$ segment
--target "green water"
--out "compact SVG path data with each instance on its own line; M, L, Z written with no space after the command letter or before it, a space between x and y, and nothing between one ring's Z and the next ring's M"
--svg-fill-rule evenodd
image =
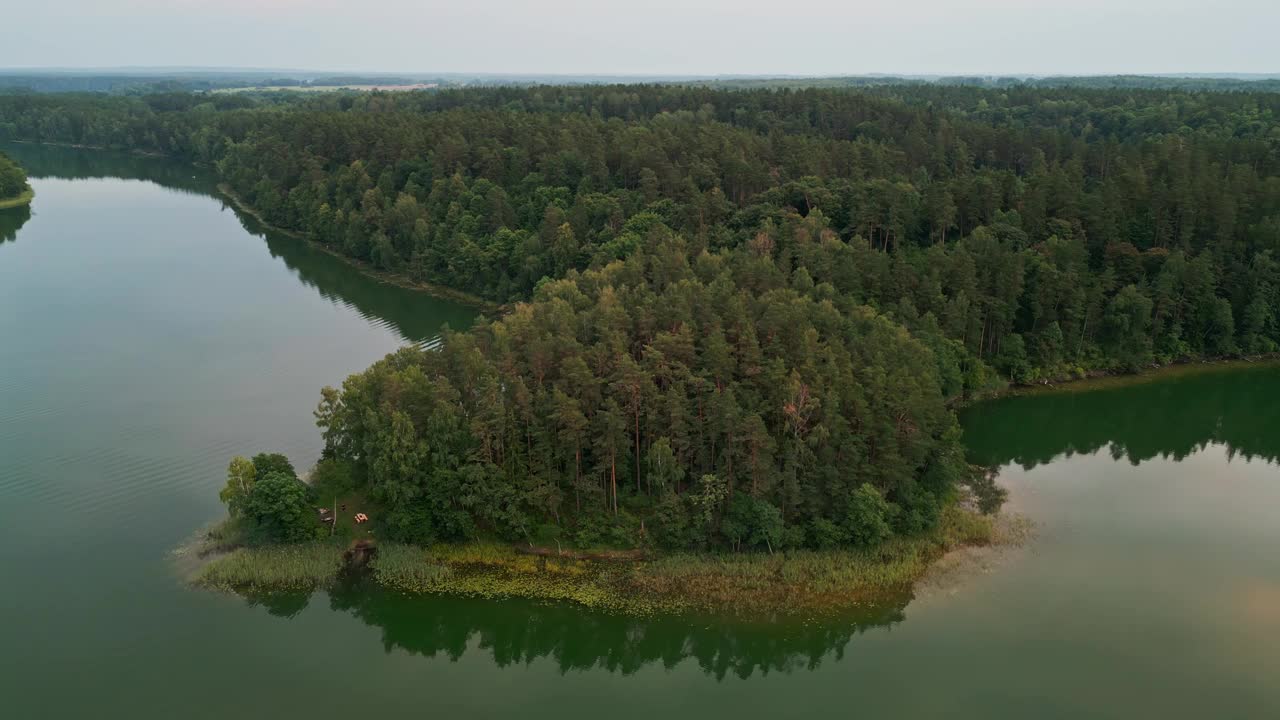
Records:
M869 622L745 627L707 621L617 618L559 606L405 597L356 586L325 593L249 599L190 590L181 585L170 550L222 511L215 497L230 455L277 449L308 466L320 447L310 416L319 391L405 342L429 341L444 323L463 327L472 315L463 308L374 282L300 241L267 233L223 205L201 173L170 162L16 145L6 149L30 169L38 196L32 210L0 215L0 716L19 718L511 717L584 718L856 716L997 718L1275 717L1280 709L1280 470L1280 368L1194 375L1113 391L1010 399L975 407L963 417L974 460L999 464L1015 508L1038 521L1037 537L1022 550L991 559Z

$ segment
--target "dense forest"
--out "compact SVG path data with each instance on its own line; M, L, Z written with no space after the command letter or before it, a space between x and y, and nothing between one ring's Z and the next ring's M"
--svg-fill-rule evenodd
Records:
M0 153L0 200L16 198L30 191L26 175L23 169L7 155Z
M446 339L440 351L403 350L325 394L317 415L326 439L324 470L367 488L385 508L388 534L417 543L493 532L518 538L564 534L579 543L751 548L862 546L929 528L968 473L948 400L980 392L1005 379L1021 382L1191 358L1272 352L1280 341L1280 132L1280 94L1155 89L913 84L844 89L724 89L670 85L500 88L313 96L156 94L130 98L89 95L0 95L0 138L105 146L160 153L211 165L233 192L273 222L378 268L516 306L508 314Z

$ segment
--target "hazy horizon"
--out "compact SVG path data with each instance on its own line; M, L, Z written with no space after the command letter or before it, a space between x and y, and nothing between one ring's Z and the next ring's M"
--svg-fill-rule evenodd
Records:
M465 6L440 1L369 0L359 5L328 0L53 0L10 10L0 37L0 67L8 71L189 69L355 73L654 76L1019 75L1262 75L1280 72L1280 54L1270 40L1271 29L1280 24L1280 3L1251 0L1224 0L1213 5L1187 0L1136 0L1121 8L1103 0L1081 0L1073 4L984 0L957 5L945 0L904 0L892 4L819 0L782 13L777 3L723 0L657 0L641 5L607 1L547 0L534 6L513 0L478 0Z
M1031 73L1011 72L957 73L907 73L890 71L858 73L668 73L531 72L527 71L503 72L496 71L470 72L463 70L442 71L377 68L360 69L233 66L156 66L0 66L0 75L127 75L148 76L175 75L276 75L302 78L328 76L377 76L415 78L544 78L548 77L581 78L612 78L698 80L703 79L771 79L892 78L928 80L958 77L1018 78L1123 77L1234 79L1252 79L1263 80L1280 78L1280 72L1200 72L1196 71L1155 73L1100 72L1094 73Z

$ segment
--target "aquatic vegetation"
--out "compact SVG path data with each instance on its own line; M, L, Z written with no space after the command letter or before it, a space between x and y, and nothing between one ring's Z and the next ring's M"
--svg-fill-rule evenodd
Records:
M371 563L375 578L385 586L408 591L422 591L437 587L452 577L453 571L451 567L433 562L422 548L400 544L389 544L379 547L377 554Z
M435 593L492 599L517 598L571 603L594 609L636 615L700 612L752 618L793 615L821 615L900 602L933 561L952 548L1003 542L996 519L953 505L944 510L937 529L914 537L898 537L874 548L766 553L681 553L648 560L598 560L536 555L493 541L425 546L381 543L369 566L373 579L382 586L406 593ZM338 579L343 549L335 543L241 548L207 566L195 580L200 585L237 590L308 589L327 585Z
M945 510L938 529L917 537L896 538L874 548L821 551L803 550L777 554L676 555L643 564L628 579L628 592L709 612L730 612L749 615L774 614L809 614L835 611L886 601L909 592L913 583L926 571L931 562L947 551L961 546L989 544L996 539L994 519L952 506Z
M335 544L320 543L277 545L238 549L214 560L200 570L195 579L196 584L207 587L230 590L306 590L327 585L335 579L342 565L343 548Z

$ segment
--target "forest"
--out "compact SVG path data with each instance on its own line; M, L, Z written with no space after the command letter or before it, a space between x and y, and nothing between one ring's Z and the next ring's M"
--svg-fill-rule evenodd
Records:
M384 531L394 540L419 543L480 537L563 538L577 544L705 549L866 547L933 528L959 484L971 481L951 403L1008 382L1027 383L1192 359L1273 353L1280 341L1280 129L1280 94L1150 87L1000 86L937 83L846 88L723 88L671 85L495 87L408 93L64 95L0 95L0 139L80 144L164 154L213 167L229 190L272 222L373 267L508 305L507 311L465 333L448 333L439 351L402 350L324 394L316 416L326 441L320 475L367 491L384 509ZM293 529L263 521L269 535L293 539ZM272 493L284 492L284 473L270 473Z
M19 165L4 153L0 153L0 203L7 200L12 201L25 195L31 191L25 172Z

